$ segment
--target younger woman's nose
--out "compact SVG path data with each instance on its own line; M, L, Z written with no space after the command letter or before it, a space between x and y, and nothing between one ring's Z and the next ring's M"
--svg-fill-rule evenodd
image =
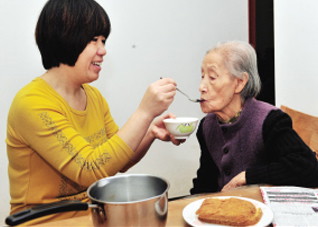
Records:
M100 44L98 48L97 53L98 55L102 56L106 55L107 52L104 44Z

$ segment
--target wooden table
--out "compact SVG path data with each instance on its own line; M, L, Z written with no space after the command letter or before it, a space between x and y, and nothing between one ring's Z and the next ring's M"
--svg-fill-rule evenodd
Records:
M260 190L259 185L253 185L249 186L246 186L238 188L225 192L213 193L190 196L181 199L170 201L168 207L168 213L167 222L166 226L183 227L181 226L188 227L190 226L183 220L182 213L184 207L190 203L199 199L207 197L216 196L240 196L249 198L263 202ZM90 216L82 216L79 217L51 222L38 225L34 225L34 227L43 227L50 226L59 227L59 226L63 227L67 226L88 227L93 227L93 223Z

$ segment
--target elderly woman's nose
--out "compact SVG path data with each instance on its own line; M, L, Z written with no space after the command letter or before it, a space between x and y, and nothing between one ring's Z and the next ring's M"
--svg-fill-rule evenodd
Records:
M199 86L199 91L202 92L206 91L206 87L204 82L202 79Z

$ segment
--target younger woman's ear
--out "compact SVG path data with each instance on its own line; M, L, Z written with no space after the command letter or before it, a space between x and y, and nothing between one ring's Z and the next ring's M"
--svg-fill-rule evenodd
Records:
M244 88L248 81L249 77L248 73L247 72L243 72L245 73L242 73L242 77L241 78L237 78L238 83L237 84L235 91L236 93L240 93Z

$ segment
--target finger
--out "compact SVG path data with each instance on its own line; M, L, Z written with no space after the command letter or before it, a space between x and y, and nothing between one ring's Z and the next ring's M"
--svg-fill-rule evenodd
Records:
M187 140L183 139L177 139L172 135L170 135L171 141L173 144L178 145L179 145L185 142Z
M172 84L177 85L174 79L173 79L169 77L160 77L160 81L159 79L158 82L163 84L164 83L174 83Z
M233 179L225 185L222 190L226 191L236 187L236 184L234 179Z
M163 141L170 141L171 140L169 134L165 132L159 131L157 133L157 138L161 139Z
M163 89L162 91L166 92L171 91L176 91L176 89L177 85L175 81L169 78L166 78L162 79L158 81L157 82L161 89Z
M223 191L227 191L231 189L232 187L228 184L224 186L222 190Z
M182 143L183 143L187 140L185 139L180 139L179 141Z
M165 87L161 87L158 91L158 93L162 95L162 97L167 98L173 98L176 94L176 90L174 86L163 86Z
M227 187L225 185L221 190L221 192L223 192L227 191Z

